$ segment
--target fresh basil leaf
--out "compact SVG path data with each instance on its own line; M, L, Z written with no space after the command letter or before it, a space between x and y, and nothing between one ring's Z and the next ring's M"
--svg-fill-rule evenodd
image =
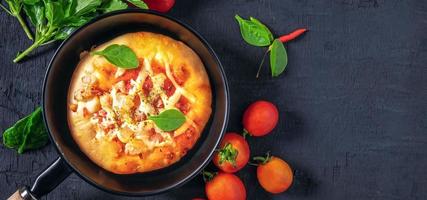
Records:
M101 6L101 9L100 9L102 13L112 12L112 11L125 9L128 8L128 5L122 1L120 0L109 0Z
M49 1L49 0L45 2L45 16L50 26L59 26L64 18L64 11L62 6L62 2L58 1L58 2Z
M141 0L127 0L127 2L128 2L139 8L144 9L148 9L148 5L144 2Z
M18 120L14 125L6 130L5 131L3 134L3 143L6 147L11 148L18 149L21 145L23 142L24 134L27 123L31 115L28 115L22 119Z
M76 27L67 27L65 28L64 28L58 31L59 32L55 35L54 40L63 40L67 38L73 31L77 29Z
M125 45L122 45L114 44L105 48L104 50L100 51L92 52L93 55L99 55L104 57L111 63L117 66L118 67L128 69L137 68L139 64L138 58L137 57L135 53L132 49Z
M85 24L92 19L92 17L76 16L71 16L66 19L66 23L68 27L79 27Z
M23 0L23 3L29 5L35 5L35 4L40 2L42 0Z
M25 4L24 3L23 8L31 23L36 27L42 24L44 24L45 17L45 13L43 4L42 2L38 2L32 5L30 4Z
M185 115L180 111L176 109L168 109L155 116L149 116L148 119L154 121L154 122L157 126L158 127L164 131L172 131L178 129L186 120Z
M258 20L256 18L250 17L250 21L251 21L257 24L262 27L264 27L265 30L267 30L269 39L269 40L271 43L274 39L273 35L266 25L263 24Z
M269 29L264 25L253 17L251 20L246 20L242 18L238 15L236 15L235 18L238 21L240 29L241 34L244 40L249 44L255 46L267 46L271 44L273 38L271 33Z
M22 119L16 122L15 125L6 130L3 134L3 142L6 147L16 149L21 155L25 150L35 149L39 148L45 145L48 141L48 136L42 117L42 112L39 106L34 112Z
M285 48L283 44L279 39L275 39L273 42L272 46L271 44L270 55L270 64L272 76L275 77L279 76L285 69L287 65L288 61L287 53Z
M77 5L77 0L69 0L66 6L64 6L64 15L67 17L73 16L75 14Z
M87 14L90 13L95 12L97 8L101 5L102 1L103 0L77 0L76 3L77 3L76 6L74 15L78 16L82 16Z

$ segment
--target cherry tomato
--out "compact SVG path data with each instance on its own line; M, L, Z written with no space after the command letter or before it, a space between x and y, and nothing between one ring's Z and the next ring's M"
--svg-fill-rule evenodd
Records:
M205 186L205 190L208 200L246 200L246 190L244 185L240 178L233 174L220 172L214 176L212 180L208 181Z
M275 194L283 192L287 190L291 185L293 181L293 174L292 170L288 164L283 160L279 158L273 156L267 160L265 164L261 163L257 168L257 177L260 184L265 190L271 193Z
M244 128L250 135L255 136L263 136L269 133L274 129L277 124L279 116L278 110L276 106L270 102L266 101L256 101L249 106L245 111L243 116L243 120L242 120Z
M144 0L144 2L148 5L149 9L154 10L160 12L168 12L173 6L175 2L175 0Z
M220 169L225 172L232 173L239 171L241 169L248 163L250 155L250 151L249 146L245 138L240 135L236 133L227 133L222 140L220 145L220 149L215 155L213 159L214 164Z

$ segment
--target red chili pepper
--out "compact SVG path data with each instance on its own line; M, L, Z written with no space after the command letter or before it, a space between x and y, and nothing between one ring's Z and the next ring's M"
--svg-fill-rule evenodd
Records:
M304 28L300 28L302 29L297 29L290 33L282 36L280 37L279 38L280 41L284 43L285 42L286 42L290 41L294 39L302 34L308 30Z

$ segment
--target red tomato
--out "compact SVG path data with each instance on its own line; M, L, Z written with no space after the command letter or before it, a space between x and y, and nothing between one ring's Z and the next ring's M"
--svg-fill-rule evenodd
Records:
M236 133L227 133L224 137L220 145L220 149L215 155L213 159L214 164L220 169L225 172L232 173L236 172L243 168L248 162L250 155L250 151L249 146L246 140L240 135Z
M214 178L206 183L205 187L205 191L208 199L211 200L245 200L246 198L246 190L244 185L240 178L233 174L219 172Z
M173 6L175 2L175 0L144 0L144 2L148 5L149 9L154 10L160 12L168 12Z
M247 108L244 113L242 122L245 130L249 132L250 135L255 136L261 136L265 135L269 133L274 129L277 124L279 116L278 110L276 106L270 102L266 101L256 101Z
M279 158L273 156L266 164L260 164L257 168L257 177L260 184L265 190L271 193L275 194L283 192L287 190L291 185L293 181L293 173L291 168L286 162Z

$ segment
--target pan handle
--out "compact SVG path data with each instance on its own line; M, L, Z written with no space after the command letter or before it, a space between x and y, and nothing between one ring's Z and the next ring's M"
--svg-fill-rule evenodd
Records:
M17 190L13 195L8 198L8 200L36 200L42 196L48 193L58 186L61 182L71 174L72 170L65 162L63 158L59 157L48 167L39 174L32 186L30 190L25 186Z

